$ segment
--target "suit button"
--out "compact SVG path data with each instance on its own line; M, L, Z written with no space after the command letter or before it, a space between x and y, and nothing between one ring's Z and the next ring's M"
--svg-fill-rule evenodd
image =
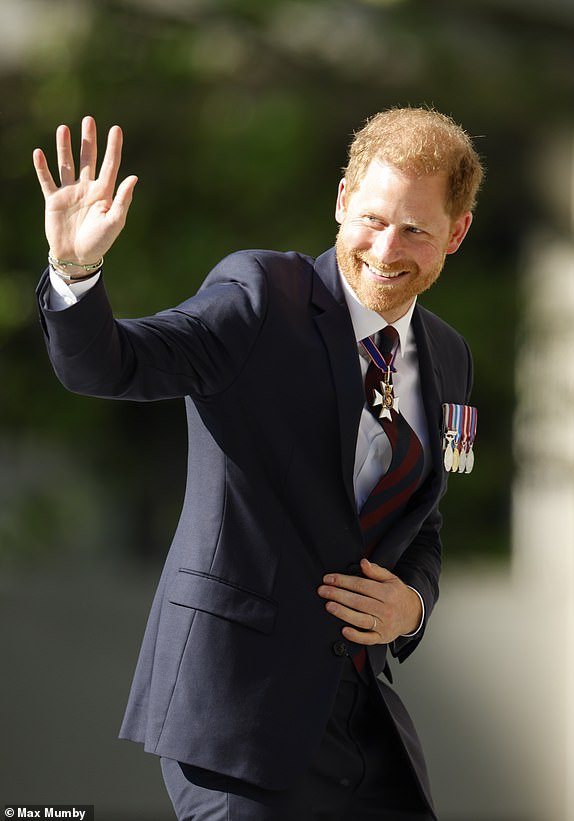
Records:
M335 655L340 657L348 655L348 647L345 641L337 641L332 644L332 649Z

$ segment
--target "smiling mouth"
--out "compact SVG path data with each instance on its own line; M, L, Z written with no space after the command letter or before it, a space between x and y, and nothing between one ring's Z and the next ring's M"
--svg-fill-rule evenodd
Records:
M379 280L388 281L392 281L402 277L408 274L409 270L385 271L381 270L365 262L364 264L370 275L375 277Z

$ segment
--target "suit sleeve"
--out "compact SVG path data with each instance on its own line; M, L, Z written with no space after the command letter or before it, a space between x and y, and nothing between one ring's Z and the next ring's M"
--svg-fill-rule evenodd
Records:
M414 651L422 639L431 614L439 595L439 580L441 568L441 561L442 547L440 537L440 530L442 522L438 504L422 525L417 536L405 551L400 561L394 569L395 574L406 584L416 589L423 599L425 607L424 621L419 631L413 636L400 637L393 642L391 646L392 655L402 662Z
M37 290L41 322L50 359L60 381L71 391L92 396L144 401L189 396L200 399L223 392L238 375L248 358L265 318L267 293L265 274L255 258L242 252L226 258L212 272L196 295L175 308L145 318L120 320L114 318L102 279L75 306L59 311L51 311L47 305L48 274L44 274Z

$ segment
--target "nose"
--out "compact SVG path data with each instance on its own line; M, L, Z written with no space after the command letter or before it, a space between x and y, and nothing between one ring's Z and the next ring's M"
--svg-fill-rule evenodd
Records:
M401 233L398 227L392 225L388 225L378 232L372 247L373 252L381 263L390 264L399 260L404 256Z

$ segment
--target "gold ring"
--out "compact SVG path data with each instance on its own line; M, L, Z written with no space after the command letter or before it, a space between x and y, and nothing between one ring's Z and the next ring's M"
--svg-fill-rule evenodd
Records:
M373 618L373 624L371 628L371 631L375 631L376 629L377 623L377 619L374 615Z

